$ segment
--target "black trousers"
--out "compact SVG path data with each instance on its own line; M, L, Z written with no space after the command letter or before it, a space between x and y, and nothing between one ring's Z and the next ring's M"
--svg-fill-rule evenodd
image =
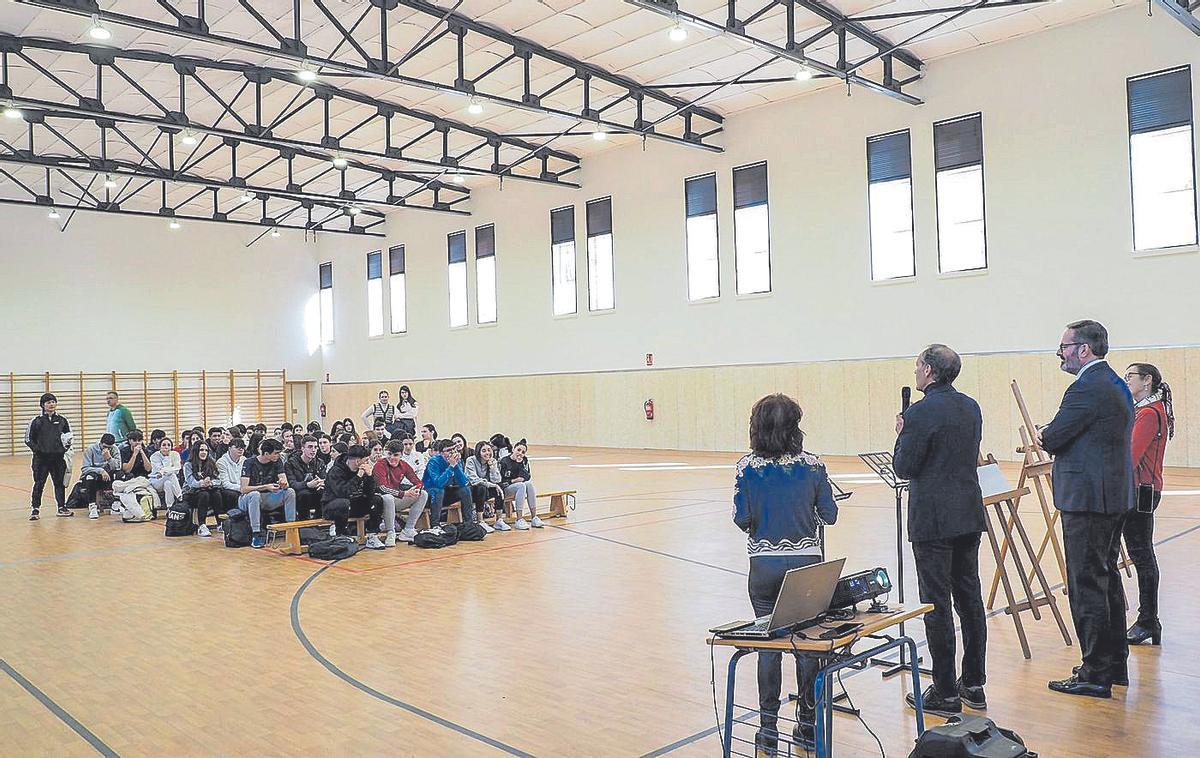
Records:
M820 556L760 556L751 558L748 585L749 596L756 618L771 614L786 571L820 562ZM760 728L757 741L760 746L774 747L776 743L782 679L782 652L758 652L757 657L757 679L759 694ZM812 722L815 709L813 687L819 663L811 657L796 656L797 693L800 697L797 706L797 720Z
M240 493L222 487L219 491L219 501L217 505L220 508L219 513L226 513L230 510L237 507L240 496Z
M1139 609L1137 624L1153 629L1161 628L1161 623L1158 614L1158 592L1160 577L1153 541L1154 518L1153 513L1143 513L1135 510L1129 512L1124 522L1122 530L1130 559L1134 566L1137 574L1139 597ZM1161 492L1155 492L1153 502L1153 509L1158 507L1161 497Z
M321 502L322 498L321 492L306 488L301 490L296 490L296 497L297 519L302 520L310 519L320 514L322 510Z
M209 513L215 514L221 506L222 499L221 490L217 488L196 489L184 495L185 502L194 510L197 524L204 525Z
M979 576L978 556L981 534L975 533L952 538L916 542L912 543L918 579L920 601L934 604L934 610L923 617L932 664L933 678L937 692L944 697L957 696L956 643L952 605L959 618L963 638L962 681L965 686L984 686L986 679L986 617Z
M31 508L39 510L47 477L50 477L56 500L56 505L60 508L64 506L66 497L64 479L66 472L66 462L63 454L48 454L34 453L31 465L34 480L31 501Z
M442 523L442 517L445 504L458 502L462 505L460 509L463 522L473 522L475 518L475 504L471 487L461 487L453 485L446 487L430 500L430 523L432 527Z
M1126 606L1122 582L1118 569L1119 539L1126 514L1105 514L1065 511L1061 513L1068 584L1068 595L1076 633L1082 654L1082 667L1077 677L1082 681L1100 684L1110 684L1113 678L1127 673L1128 646L1125 635L1125 620Z
M348 535L348 521L350 517L356 517L367 516L366 529L368 533L376 533L380 530L383 508L383 499L378 495L351 499L339 498L324 504L323 509L323 518L334 521L337 535Z
M80 481L83 484L86 495L86 501L88 505L95 504L100 493L112 489L113 476L111 473L109 480L105 481L99 473L92 472L81 476Z

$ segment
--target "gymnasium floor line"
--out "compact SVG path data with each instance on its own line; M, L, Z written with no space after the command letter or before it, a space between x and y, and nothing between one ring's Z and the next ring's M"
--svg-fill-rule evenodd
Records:
M204 543L197 541L179 542L159 542L99 549L20 559L9 561L0 561L0 569L30 564L36 564L65 561L108 555L134 553L190 545L199 545Z
M716 725L645 754L639 758L658 758L695 742L708 736L718 733L719 729ZM1200 523L1164 538L1154 543L1157 548L1200 529ZM1000 607L989 611L985 616L989 620L1005 613L1006 608ZM872 669L868 668L848 672L841 679L851 678ZM734 720L742 724L753 717L754 713L750 712ZM1061 581L1050 588L1051 593L1056 592L1065 585ZM927 640L919 640L916 646L919 651L927 646ZM957 634L960 630L960 624L956 621L954 628Z
M631 516L648 514L689 507L702 504L723 502L715 499L705 499L703 500L692 500L676 505L648 509L640 511L620 513L580 520L571 521L571 524L576 526L583 524Z
M439 555L410 561L406 561L363 569L346 569L348 572L362 574L383 570L439 561L458 559L512 549L532 546L566 539L570 537L550 537L495 547L468 551L452 551L447 554Z
M696 560L641 546L586 532L576 531L567 527L550 524L549 527L573 534L587 537L634 549L668 558L714 569L741 576L746 576L745 572Z
M362 692L376 699L407 711L419 717L495 748L510 755L526 758L535 758L530 754L459 724L381 692L354 678L324 656L316 649L303 630L299 616L299 605L304 592L331 566L324 566L316 571L298 588L291 601L290 614L292 629L298 640L309 654L313 658L331 673Z
M46 694L8 664L6 660L0 658L0 671L4 671L9 676L28 693L37 700L60 720L91 745L98 753L109 758L118 758L118 754Z

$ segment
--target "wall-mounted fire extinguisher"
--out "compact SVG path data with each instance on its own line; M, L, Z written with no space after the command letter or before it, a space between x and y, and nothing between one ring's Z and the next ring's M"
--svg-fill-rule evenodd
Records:
M654 420L654 403L653 399L649 399L645 401L644 406L645 416L647 420Z
M321 402L319 410L321 419L326 417L326 405Z

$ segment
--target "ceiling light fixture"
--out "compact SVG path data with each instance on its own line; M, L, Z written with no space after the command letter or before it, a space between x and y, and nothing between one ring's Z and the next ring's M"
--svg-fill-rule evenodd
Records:
M307 83L311 83L317 80L318 76L317 70L309 63L306 60L297 71L296 74L297 78L302 82Z
M104 185L106 189L114 189L118 186L116 180L111 173L105 175Z
M600 128L592 132L592 137L594 141L602 142L607 140L607 133L604 129Z
M169 222L169 229L173 230L177 230L181 228L181 223L174 219Z
M361 209L355 206L347 206L347 213L352 216L356 216L361 213Z
M60 215L56 208L52 207L48 213L47 217L54 220L59 219Z
M332 164L336 169L341 170L348 168L348 160L344 157L340 155L334 155L332 159Z
M468 113L474 115L478 115L482 114L484 109L482 103L473 97L467 109Z
M812 79L814 75L812 71L805 66L800 66L794 75L794 79L798 81L808 81Z
M676 42L681 42L687 39L688 32L681 24L677 23L669 30L668 35L670 40Z
M180 133L179 140L182 145L190 147L198 144L198 139L195 133L189 129L185 129Z
M6 118L15 120L17 119L21 119L23 115L21 110L14 105L10 103L4 106L3 110L3 114Z
M278 238L282 235L278 229L272 229L271 233L270 231L270 236L273 238Z
M88 30L88 36L94 40L101 41L106 41L111 39L112 35L111 31L101 23L98 15L94 14L91 17L92 24Z
M241 196L240 201L246 203L252 202L255 200L255 196L248 191L247 191Z
M454 184L461 185L465 183L465 178L462 174L457 171L455 171L452 176L452 181Z

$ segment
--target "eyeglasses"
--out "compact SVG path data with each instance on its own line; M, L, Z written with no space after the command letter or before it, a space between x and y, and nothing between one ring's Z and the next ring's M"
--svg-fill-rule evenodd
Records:
M1059 352L1063 352L1067 347L1074 346L1078 346L1083 345L1088 343L1078 342L1072 342L1070 343L1060 343L1058 347Z

